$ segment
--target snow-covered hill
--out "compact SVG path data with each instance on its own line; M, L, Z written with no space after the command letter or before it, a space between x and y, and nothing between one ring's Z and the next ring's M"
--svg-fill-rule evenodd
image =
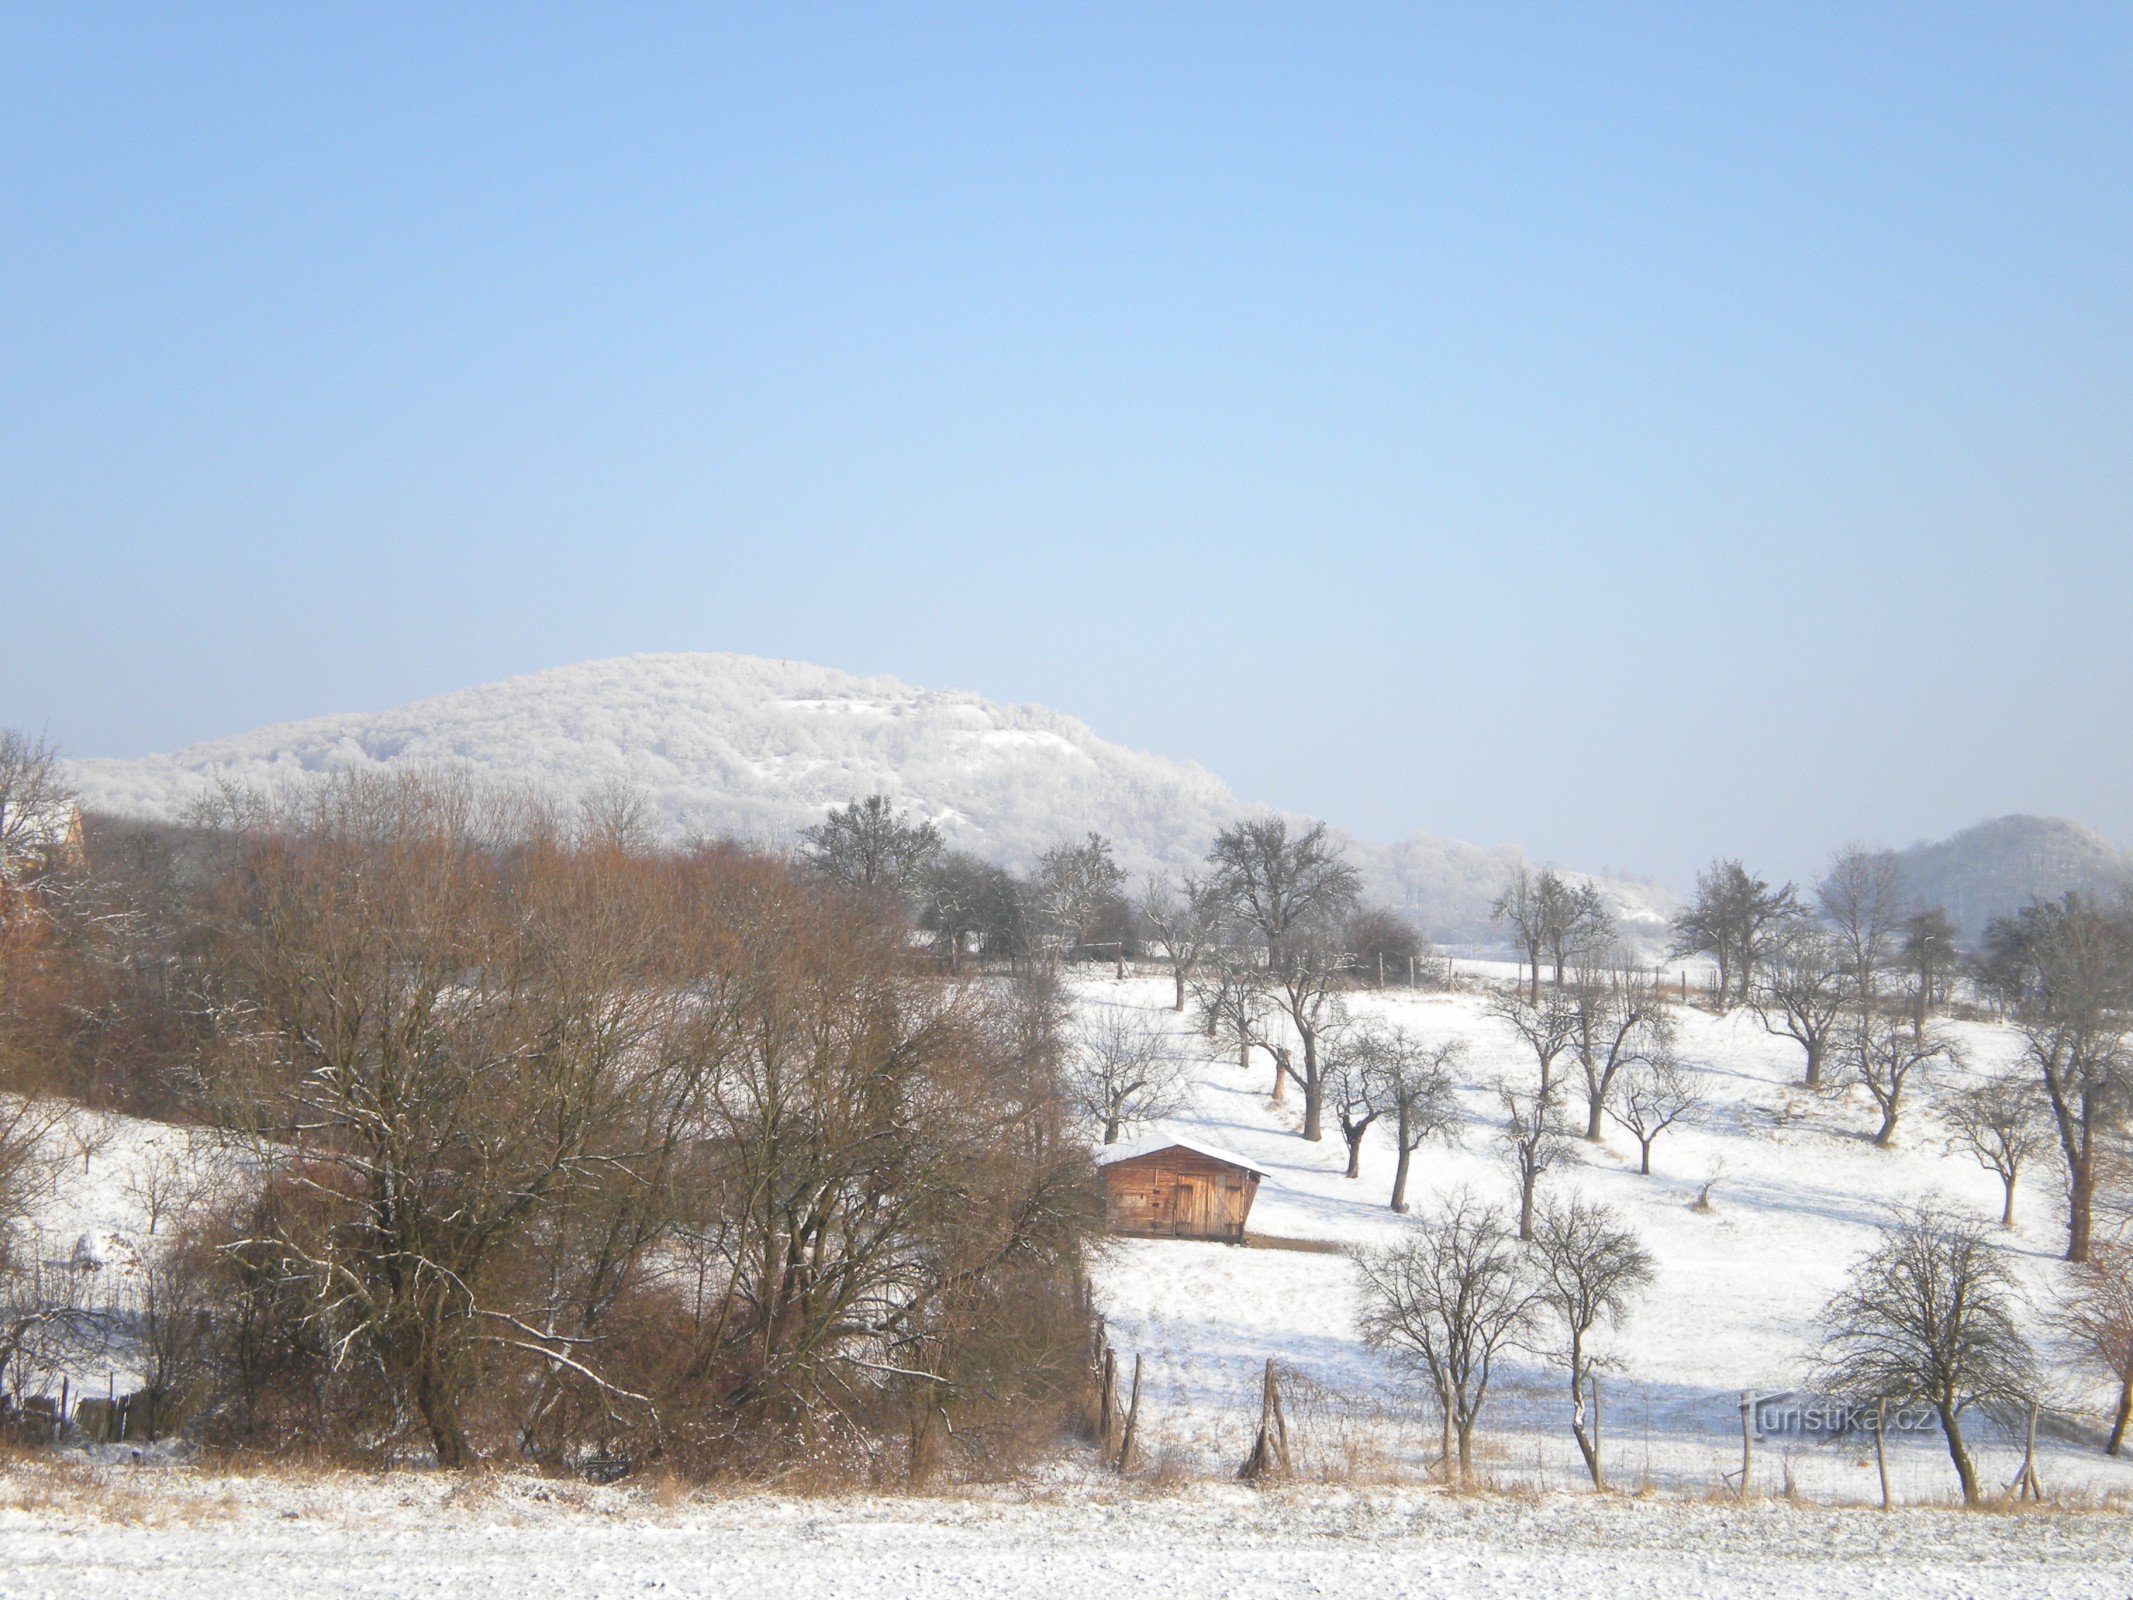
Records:
M1943 840L1915 845L1898 854L1908 892L1918 903L1944 906L1966 940L1976 940L1990 919L2013 912L2035 897L2054 898L2069 891L2108 897L2133 885L2133 857L2085 824L2063 818L2011 815L1982 822Z
M266 785L339 769L448 764L570 797L621 777L641 787L675 834L729 834L782 846L831 807L877 791L934 820L952 843L1008 865L1023 865L1045 847L1094 829L1109 835L1132 872L1194 864L1220 828L1253 810L1203 767L1113 745L1078 720L1036 705L1003 705L970 693L917 688L890 677L860 678L820 666L726 654L664 654L591 662L443 695L384 712L334 715L266 728L135 761L78 760L72 774L89 808L170 820L218 781ZM1505 854L1420 834L1396 847L1355 840L1352 847L1377 897L1408 911L1439 937L1467 941L1488 937L1487 907L1505 875ZM1629 925L1654 929L1672 906L1665 892L1643 884L1606 885Z

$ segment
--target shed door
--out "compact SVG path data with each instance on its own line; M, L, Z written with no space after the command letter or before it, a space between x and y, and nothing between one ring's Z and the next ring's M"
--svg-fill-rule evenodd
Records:
M1180 1175L1177 1185L1174 1223L1179 1232L1199 1232L1204 1230L1206 1222L1207 1188L1204 1178Z

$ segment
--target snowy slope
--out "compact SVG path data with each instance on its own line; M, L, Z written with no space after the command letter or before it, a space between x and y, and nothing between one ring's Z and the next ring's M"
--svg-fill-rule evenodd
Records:
M1094 829L1108 834L1131 872L1195 864L1219 829L1252 810L1206 769L1110 744L1078 720L1035 705L1002 706L972 693L916 688L889 677L859 678L822 667L726 654L674 654L591 662L440 696L381 713L335 715L266 728L135 761L78 760L71 772L89 808L169 820L218 781L265 785L335 770L447 764L570 797L621 777L641 787L675 834L729 834L782 846L831 807L877 791L934 820L953 843L1005 864L1023 865L1044 848ZM1486 938L1488 902L1502 882L1506 857L1474 846L1420 835L1397 847L1356 842L1353 847L1377 897L1410 911L1441 938ZM1645 884L1606 885L1629 922L1653 926L1672 908L1669 896Z
M1897 853L1907 891L1917 903L1945 907L1965 941L1978 939L1990 919L2017 911L2033 897L2055 898L2069 891L2107 898L2133 886L2133 857L2085 824L2062 818L2010 815L1982 822L1943 840L1918 844Z
M1798 1050L1740 1012L1723 1018L1684 1010L1679 1051L1701 1078L1710 1106L1701 1126L1666 1134L1655 1147L1654 1177L1638 1176L1635 1145L1619 1130L1544 1181L1543 1194L1581 1191L1616 1208L1658 1261L1657 1285L1627 1326L1607 1336L1613 1470L1619 1482L1701 1493L1739 1465L1738 1393L1787 1391L1801 1383L1815 1353L1815 1314L1875 1239L1888 1205L1938 1195L1989 1222L1998 1219L1998 1180L1948 1147L1934 1105L1969 1074L1952 1070L1915 1092L1892 1150L1874 1149L1864 1093L1823 1098L1797 1088ZM1114 1241L1099 1279L1100 1302L1119 1350L1147 1356L1150 1439L1203 1471L1243 1460L1264 1360L1275 1357L1335 1394L1338 1446L1409 1469L1435 1450L1435 1412L1399 1371L1356 1339L1353 1273L1342 1256L1161 1241ZM1268 1172L1248 1224L1255 1234L1350 1245L1399 1237L1437 1198L1463 1186L1498 1204L1516 1200L1496 1139L1498 1075L1529 1080L1534 1065L1476 994L1361 994L1353 1005L1433 1040L1457 1036L1470 1045L1461 1096L1467 1119L1456 1147L1427 1146L1417 1155L1413 1218L1387 1210L1393 1155L1382 1128L1368 1135L1361 1179L1349 1181L1337 1130L1316 1146L1297 1137L1298 1106L1270 1107L1268 1072L1208 1056L1205 1041L1171 1011L1162 981L1087 982L1085 997L1144 1007L1197 1067L1193 1106L1173 1129L1229 1148ZM1513 1361L1485 1424L1491 1473L1504 1481L1573 1486L1583 1475L1564 1418L1558 1368L1528 1351ZM2041 1160L2018 1194L2018 1225L2004 1245L2035 1307L2048 1307L2063 1271L2058 1175ZM1873 1465L1856 1445L1791 1445L1791 1469L1804 1492L1825 1499L1870 1499ZM2051 1482L2133 1493L2133 1462L2107 1462L2091 1441L2051 1445ZM1938 1435L1894 1450L1898 1494L1911 1501L1946 1497L1954 1484ZM1959 1025L1971 1073L2009 1059L2014 1041L2001 1027ZM2062 1370L2064 1404L2098 1423L2104 1397L2083 1374ZM2005 1483L2017 1463L2010 1441L1981 1427L1986 1475ZM1774 1491L1789 1447L1771 1444L1763 1468ZM1692 1209L1700 1187L1715 1178L1711 1211ZM1582 1115L1582 1088L1573 1063L1570 1099Z

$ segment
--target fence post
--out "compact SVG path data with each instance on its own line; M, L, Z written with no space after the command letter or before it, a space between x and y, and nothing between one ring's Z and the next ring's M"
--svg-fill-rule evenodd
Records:
M1138 1405L1141 1391L1142 1355L1136 1352L1129 1404L1125 1420L1124 1435L1118 1456L1116 1470L1122 1476L1128 1472L1136 1442Z
M1892 1506L1885 1447L1885 1437L1887 1402L1885 1397L1878 1397L1877 1402L1875 1436L1875 1452L1881 1499L1881 1509L1885 1512L1890 1510Z
M1742 1457L1740 1498L1744 1503L1749 1495L1752 1461L1752 1394L1748 1391L1742 1391L1739 1405L1741 1424L1742 1446Z

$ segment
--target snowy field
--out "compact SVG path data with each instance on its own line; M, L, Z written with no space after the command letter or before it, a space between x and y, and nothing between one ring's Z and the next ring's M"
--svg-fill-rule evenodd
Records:
M1551 1496L1540 1500L1301 1488L1270 1495L1204 1484L1182 1494L1139 1496L1067 1487L1033 1498L819 1500L708 1496L551 1484L502 1474L452 1482L435 1475L242 1479L124 1469L17 1467L0 1473L0 1598L127 1593L182 1600L328 1594L359 1600L420 1596L777 1596L784 1600L1011 1595L1061 1600L1102 1597L1460 1596L1462 1600L1755 1594L1763 1600L1868 1596L2114 1597L2127 1594L2133 1539L2123 1515L2051 1512L2004 1516L1918 1511L1897 1514Z
M1968 1064L1908 1091L1895 1149L1872 1147L1877 1120L1861 1090L1826 1098L1799 1088L1800 1051L1742 1011L1723 1018L1683 1010L1678 1048L1709 1096L1701 1126L1670 1131L1655 1146L1654 1177L1638 1175L1634 1142L1619 1129L1543 1180L1542 1195L1581 1191L1618 1209L1657 1261L1656 1284L1627 1325L1607 1337L1603 1383L1609 1472L1618 1486L1681 1495L1709 1494L1740 1464L1739 1395L1796 1389L1815 1354L1815 1315L1876 1236L1889 1204L1941 1196L1990 1223L2000 1214L1998 1178L1950 1148L1934 1106L1972 1074L2012 1057L2013 1036L1997 1026L1955 1024ZM1436 1456L1438 1419L1409 1378L1355 1338L1353 1270L1341 1255L1152 1240L1112 1242L1098 1272L1099 1305L1118 1351L1145 1359L1142 1431L1152 1458L1196 1475L1233 1471L1249 1450L1265 1359L1291 1368L1317 1470L1359 1477L1414 1478ZM1322 1144L1300 1139L1300 1092L1270 1106L1270 1069L1240 1070L1171 1011L1165 979L1082 982L1083 1002L1133 1005L1172 1029L1196 1063L1192 1110L1165 1128L1232 1149L1268 1171L1249 1221L1253 1235L1343 1244L1389 1238L1416 1224L1387 1210L1393 1163L1390 1135L1371 1130L1359 1180L1344 1178L1345 1152L1331 1118ZM1432 1040L1458 1035L1470 1043L1461 1094L1468 1121L1457 1146L1425 1145L1410 1187L1417 1214L1458 1186L1511 1206L1516 1192L1496 1146L1498 1072L1529 1081L1534 1062L1478 995L1390 992L1353 997L1355 1015L1378 1015ZM1487 1476L1500 1487L1574 1487L1584 1482L1556 1366L1521 1353L1493 1390L1479 1440ZM2046 1490L2091 1500L2133 1494L2133 1463L2102 1456L2106 1393L2064 1365L2039 1454ZM1841 1504L1879 1499L1870 1441L1811 1443L1773 1438L1757 1445L1755 1490ZM2035 1309L2049 1307L2063 1269L2060 1177L2041 1159L2018 1193L2018 1224L2003 1240ZM1891 1443L1893 1491L1907 1504L1951 1499L1956 1481L1936 1432ZM2008 1484L2020 1463L2020 1443L1981 1420L1973 1440L1988 1487ZM1582 1126L1583 1084L1572 1061L1569 1102ZM1691 1209L1707 1181L1713 1208Z

